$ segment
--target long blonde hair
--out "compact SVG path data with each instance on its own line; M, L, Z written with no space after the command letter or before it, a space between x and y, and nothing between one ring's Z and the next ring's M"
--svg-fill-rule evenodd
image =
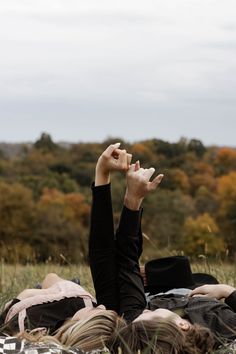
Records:
M76 347L82 350L87 351L98 349L102 349L105 347L112 348L114 343L117 341L117 337L120 332L126 325L126 321L111 310L104 310L94 313L82 320L75 320L71 319L67 321L56 331L54 335L32 335L25 332L20 336L32 342L54 343L62 345L64 349L69 349L71 347Z

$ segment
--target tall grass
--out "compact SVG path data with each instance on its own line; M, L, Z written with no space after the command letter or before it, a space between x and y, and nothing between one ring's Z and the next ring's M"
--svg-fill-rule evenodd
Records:
M1 261L0 268L0 309L5 302L14 297L24 289L27 288L34 288L37 284L41 282L46 274L53 272L66 279L79 278L83 287L94 295L94 291L89 267L85 265L73 265L69 264L65 265L54 264L50 262L44 264L34 265L22 265L18 264L12 265L7 264ZM216 277L220 283L225 283L236 287L236 265L227 262L219 261L209 261L205 256L196 261L191 266L193 272L200 272L209 273Z
M46 274L53 272L57 274L63 278L68 279L79 278L82 286L83 286L90 292L94 295L94 290L92 285L92 281L90 271L88 266L84 265L64 265L54 264L49 262L44 264L34 265L23 265L17 264L11 265L7 264L2 261L0 268L0 310L4 303L10 299L17 296L23 289L30 288L35 288L38 283L41 283Z

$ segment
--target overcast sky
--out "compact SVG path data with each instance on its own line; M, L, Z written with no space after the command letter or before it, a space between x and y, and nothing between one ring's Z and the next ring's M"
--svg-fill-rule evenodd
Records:
M109 136L119 136L130 141L152 138L159 138L170 141L177 141L182 137L201 139L206 145L214 144L236 146L236 0L228 0L65 0L6 0L0 2L0 141L18 142L25 141L35 141L43 131L50 133L55 141L100 141Z

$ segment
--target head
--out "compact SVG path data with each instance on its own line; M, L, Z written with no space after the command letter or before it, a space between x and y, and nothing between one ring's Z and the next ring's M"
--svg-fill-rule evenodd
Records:
M68 320L64 325L60 327L54 336L54 338L66 347L76 346L80 349L85 351L89 351L95 349L101 349L105 346L110 348L116 340L117 333L126 326L125 320L118 316L115 311L99 309L94 309L94 311L92 310L85 315L84 313L81 318Z
M213 347L213 338L211 332L202 326L194 325L189 326L188 329L182 329L175 321L156 316L152 319L135 321L131 323L122 329L119 335L119 344L122 354L126 354L142 352L149 354L204 354L211 351Z
M76 347L86 352L97 349L101 349L105 347L109 348L113 346L117 336L121 329L126 326L126 321L117 315L114 311L102 309L98 307L99 308L94 308L86 309L85 311L79 310L73 318L67 321L56 331L54 335L43 335L39 332L34 332L33 334L25 332L20 334L20 338L24 338L32 342L56 343L67 349L71 347Z
M137 317L134 321L135 322L152 320L156 318L159 319L166 319L172 322L177 325L180 329L184 331L188 331L191 327L192 325L188 320L184 319L178 315L178 314L167 309L159 308L153 311L147 309L143 311L143 313Z

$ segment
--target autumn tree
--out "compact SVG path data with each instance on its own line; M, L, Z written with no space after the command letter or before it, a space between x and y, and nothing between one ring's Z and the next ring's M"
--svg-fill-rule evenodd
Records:
M191 165L191 172L189 176L190 190L191 195L195 196L195 194L199 189L201 187L205 187L212 192L215 191L216 187L216 180L214 176L214 171L212 167L205 162L203 161L193 161Z
M83 195L80 193L71 193L65 194L55 189L45 189L37 205L37 214L35 222L35 231L34 242L38 252L38 255L41 260L45 260L50 256L55 259L60 259L60 253L70 261L85 261L87 257L87 238L89 214L89 206L85 201Z
M164 175L165 176L162 182L162 187L171 190L175 190L179 189L183 191L183 192L187 194L188 193L190 188L190 184L189 179L186 173L182 170L178 168L171 168L167 169L162 169L161 171Z
M231 172L227 175L222 176L218 180L217 193L219 200L219 204L218 217L221 228L229 248L231 252L236 252L236 245L235 241L236 235L236 172Z
M157 193L149 195L144 204L143 231L157 247L157 249L163 248L167 248L170 250L176 250L182 239L182 230L186 217L190 215L194 212L194 207L192 199L189 196L182 194L180 190L173 191L163 190L160 185L158 192ZM151 248L152 244L150 244Z
M205 186L201 185L197 190L195 193L194 203L197 216L198 215L207 213L211 215L215 215L218 209L219 204L217 198L216 193L210 190Z
M0 238L1 242L0 255L7 261L17 261L29 258L31 250L30 243L31 245L31 237L34 213L34 205L31 191L18 183L8 184L4 182L0 182Z
M213 217L206 213L201 215L200 215L195 219L191 216L186 218L183 229L183 239L182 248L185 253L191 255L197 255L201 254L208 255L215 255L221 252L225 251L225 244L222 238L219 234L219 229L217 224Z
M224 147L218 150L214 163L216 170L217 174L220 175L226 174L230 172L231 171L235 171L236 169L236 150L232 148Z
M150 164L155 161L156 158L154 153L153 152L145 142L141 143L140 141L140 143L136 143L132 145L130 152L132 153L133 157L133 161L135 161L139 160L140 161L142 165L146 163L148 163Z

